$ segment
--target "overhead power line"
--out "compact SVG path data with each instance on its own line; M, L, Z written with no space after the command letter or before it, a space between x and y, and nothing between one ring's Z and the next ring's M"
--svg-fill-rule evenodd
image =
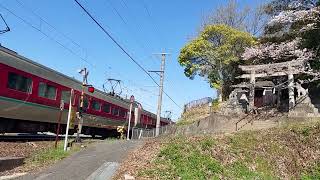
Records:
M126 12L130 14L130 17L135 18L136 21L138 22L135 17L136 17L135 15L131 13L131 10L124 0L120 0L122 1L119 3L122 7L124 9L126 8L127 9ZM141 24L140 23L136 23L134 24L138 26L138 29L139 33L145 34L144 35L144 37L148 37L147 36L142 30ZM157 59L153 58L155 57L153 56L150 57L154 60L151 61L153 65L154 64L155 66L159 66L158 65L157 63L156 65ZM149 41L147 40L145 44L146 44L149 49L152 49Z
M74 0L79 6L100 28L119 48L130 58L130 60L134 62L143 72L147 74L152 81L158 86L160 87L160 86L154 78L149 74L147 70L136 61L120 44L103 26L87 11L78 1L79 0ZM178 107L182 109L183 108L179 106L165 91L163 91L166 96Z
M50 27L54 30L60 34L66 39L68 40L76 46L83 50L85 54L87 54L86 49L82 47L79 43L75 42L74 40L69 37L64 33L60 31L55 27L49 23L43 18L30 8L28 7L18 0L15 1L23 8L29 11L35 16L39 18L39 19Z
M164 39L161 32L158 30L160 29L158 24L154 18L153 17L150 10L149 9L147 3L146 4L145 0L141 0L140 2L141 2L144 9L145 10L150 21L150 23L152 26L153 32L154 32L156 36L160 37L161 40L165 40ZM172 87L172 83L168 83L170 84L168 85ZM164 41L165 45L167 45L166 42L167 41ZM168 80L164 80L168 82L170 81Z
M127 28L127 31L133 35L131 36L141 49L147 53L148 51L145 45L139 40L138 36L133 29L129 24L125 17L121 15L120 11L118 11L118 10L113 3L109 0L105 0L105 2L107 2L109 4L113 11L115 15L116 15L120 18L123 23ZM146 44L148 45L148 41L145 42L147 42ZM150 47L150 46L147 47L151 48ZM152 61L153 63L155 62L153 61Z
M119 4L121 5L123 9L126 9L126 11L129 15L131 18L135 18L136 16L133 14L132 14L131 10L124 0L121 0ZM139 22L135 22L135 26L136 25L138 30L141 35L141 33L145 36L143 37L147 37L146 33L143 32L141 25L142 24L138 21ZM151 57L153 60L154 61L150 61L156 66L158 66L158 64L154 63L158 61L153 57L155 56L151 56ZM150 49L152 49L149 41L147 39L146 41L146 46Z
M49 35L44 32L39 28L35 26L26 20L19 16L9 9L1 4L0 3L0 7L1 7L10 13L14 16L19 19L27 25L31 27L39 32L43 35L47 37L49 39L53 41L59 45L63 48L68 51L72 54L78 57L83 61L94 67L95 67L95 65L91 63L87 60L84 58L80 56L71 49L66 46Z
M165 39L163 38L161 33L160 33L158 24L156 22L153 18L149 9L145 1L143 0L139 1L143 3L142 4L145 10L146 11L149 18L151 24L153 28L153 30L157 36L158 36L163 40Z
M86 48L85 48L82 46L77 42L71 38L61 31L60 31L46 20L34 11L28 7L18 0L15 1L20 5L20 6L26 10L31 12L32 14L38 18L43 22L49 26L54 30L60 34L66 39L68 40L76 46L83 50L86 54L86 56L88 56ZM7 8L0 4L1 7L5 9L10 13L14 15L14 16L22 21L26 24L39 32L44 35L51 40L63 47L64 47L64 45L48 35L49 34L45 35L44 32L40 29L42 28L38 28L30 23L24 19L20 17L11 10ZM90 65L94 68L96 69L96 65L89 62L88 62L87 58L84 58L79 55L75 53L69 48L71 50L68 50L69 52L79 58ZM112 69L109 65L108 67L107 65L108 69ZM120 75L118 71L115 72Z
M96 68L96 66L87 61L79 55L75 53L70 49L66 47L60 42L49 36L51 35L47 34L40 29L21 17L16 14L11 10L0 4L1 7L6 10L14 16L20 20L27 25L36 30L40 33L45 36L49 39L61 46L69 52L87 63L89 63L94 68ZM17 4L18 2L20 6L26 10L31 11L32 14L34 15L46 24L48 25L54 30L59 33L65 38L67 39L80 48L85 50L85 48L80 45L80 44L73 40L64 33L60 31L55 27L38 14L36 13L25 5L20 2L17 0L16 0ZM118 75L123 77L117 70L116 72ZM148 91L148 93L150 93L153 95L155 95L150 92L152 91ZM108 69L112 69L109 65L108 68ZM129 81L132 83L134 83L130 80L127 81ZM135 92L137 91L132 91L131 89L131 92ZM100 88L103 89L103 87ZM142 91L142 88L141 89Z
M71 38L66 35L66 34L61 31L60 31L46 20L30 8L28 7L24 4L18 0L15 1L20 5L20 6L26 10L31 12L32 14L38 18L43 22L49 26L54 30L60 34L66 39L68 40L76 46L83 50L85 53L87 57L88 55L88 53L86 49L77 42ZM97 67L93 64L91 65L95 68ZM112 69L109 65L108 67L107 65L108 69ZM117 70L116 72L117 74L121 76ZM78 55L77 57L79 57Z

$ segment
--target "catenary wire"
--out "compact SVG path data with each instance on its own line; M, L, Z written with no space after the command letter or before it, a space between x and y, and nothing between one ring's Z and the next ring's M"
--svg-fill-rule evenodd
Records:
M74 52L69 48L68 48L60 42L51 37L40 29L33 25L31 23L19 16L9 9L0 4L1 7L5 9L10 13L22 21L26 24L39 32L48 38L61 46L66 49L71 53L87 63L91 65L95 68L96 68L96 66L80 56ZM76 42L59 30L49 23L43 18L39 15L37 14L29 8L28 8L20 2L17 0L16 0L20 5L22 7L32 12L32 14L39 18L40 20L44 22L48 25L53 29L62 35L67 39L69 40L77 46L83 49L85 49L80 44ZM113 69L112 68L108 66L109 69ZM119 72L118 74L120 75Z
M119 48L129 57L131 61L132 61L145 73L146 73L155 84L160 87L160 86L157 82L144 67L139 64L131 55L130 53L126 51L114 37L98 22L84 6L77 1L79 0L74 0L79 6L100 28ZM164 90L163 92L175 105L181 109L184 109L178 105Z
M78 57L83 61L94 67L96 66L84 58L80 56L71 49L64 45L60 42L50 36L44 32L39 28L35 26L21 17L19 16L9 9L1 4L0 5L1 7L13 15L17 18L19 19L26 24L39 32L43 35L47 37L49 39L53 41L59 45L63 48L68 51L72 54Z
M29 11L35 16L37 17L43 22L53 29L60 34L66 39L68 40L76 46L78 47L87 54L87 53L86 49L82 47L79 43L75 42L74 40L69 37L64 33L60 31L43 18L30 8L28 7L24 4L18 0L15 1L23 8Z
M72 50L64 45L60 42L56 40L44 32L39 28L35 26L26 20L14 13L13 11L1 4L0 5L1 7L6 10L17 18L19 19L27 25L31 27L39 32L62 47L63 48L70 52L72 54L78 57L82 60L95 68L96 68L96 66L77 54ZM73 40L63 33L57 30L54 26L50 24L40 16L34 12L30 9L24 6L24 5L17 1L21 6L29 10L42 21L44 22L56 31L62 35L67 39L79 47L83 49L85 49L84 48ZM147 106L155 108L152 105L148 104L147 105ZM130 90L133 92L135 91Z

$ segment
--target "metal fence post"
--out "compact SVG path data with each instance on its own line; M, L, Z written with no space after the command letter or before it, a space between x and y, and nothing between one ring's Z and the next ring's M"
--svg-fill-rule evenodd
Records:
M140 129L140 133L138 139L140 139L141 138L142 130L143 129Z

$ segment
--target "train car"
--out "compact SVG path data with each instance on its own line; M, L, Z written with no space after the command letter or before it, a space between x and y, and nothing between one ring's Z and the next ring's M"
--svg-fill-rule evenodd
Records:
M64 100L64 109L62 115L62 120L63 130L67 121L67 117L70 100L70 92L73 88L75 92L74 100L71 102L73 107L78 112L82 87L82 83L73 78L67 76L24 57L11 50L4 47L0 46L0 133L15 132L44 132L48 131L55 132L60 109L61 100ZM115 134L117 126L125 126L128 122L128 113L130 104L129 100L118 97L112 96L97 89L94 93L90 93L85 89L84 103L83 124L82 133L94 136L94 135L111 136ZM154 118L154 114L143 110L135 103L132 115L132 125L151 128L155 126ZM137 121L140 114L148 120ZM169 124L166 120L162 118L162 125Z

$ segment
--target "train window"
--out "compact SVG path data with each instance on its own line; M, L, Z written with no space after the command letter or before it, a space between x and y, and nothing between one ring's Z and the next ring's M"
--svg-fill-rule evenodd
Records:
M112 115L117 116L119 115L119 108L112 108Z
M104 104L103 107L103 111L106 113L110 113L110 104Z
M101 105L99 104L101 103L95 100L93 100L92 103L92 109L98 111L100 111L100 107Z
M122 117L126 117L126 111L124 110L120 110L120 116Z
M71 92L69 91L62 91L61 98L63 100L65 104L69 104L70 100L70 98L71 94L70 96Z
M19 75L15 73L9 72L8 77L8 81L7 86L8 88L24 92L29 93L31 93L32 89L32 79Z
M88 107L89 103L88 99L85 95L84 97L83 100L83 110L86 111Z
M38 94L41 98L42 97L54 100L56 99L56 91L57 91L56 87L55 87L51 85L45 84L47 83L40 82L39 85L39 90Z

